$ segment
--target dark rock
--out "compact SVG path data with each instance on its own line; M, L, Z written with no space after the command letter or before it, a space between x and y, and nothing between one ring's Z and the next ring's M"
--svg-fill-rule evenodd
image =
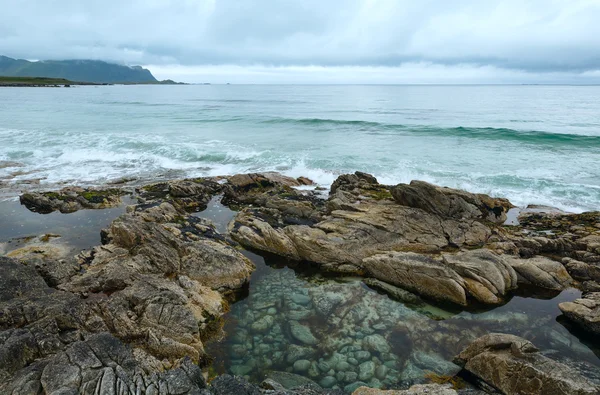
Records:
M150 203L154 202L158 203L165 202L169 202L180 211L191 212L204 210L212 197L221 192L222 186L217 178L198 178L194 179L174 180L146 185L138 189L140 197L145 203Z
M114 188L110 189L87 189L72 187L74 188L66 188L56 192L34 192L26 193L20 196L20 203L31 211L46 214L55 211L59 211L63 213L69 213L84 209L101 209L115 207L119 206L122 202L121 197L128 193L122 190Z
M405 184L399 184L391 190L393 197L399 204L411 207L422 209L430 213L438 215L444 218L465 219L471 218L476 219L484 219L492 222L503 223L506 221L506 213L512 206L508 200L504 199L492 198L486 195L480 194L474 194L459 190L448 188L439 187L422 181L412 181L409 185Z

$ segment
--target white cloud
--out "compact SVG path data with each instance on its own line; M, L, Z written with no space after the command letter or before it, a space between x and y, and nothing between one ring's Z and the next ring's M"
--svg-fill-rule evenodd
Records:
M245 66L244 73L254 76L257 64L264 65L265 73L279 78L268 65L287 66L395 66L392 70L412 69L406 64L434 64L451 67L453 75L460 75L468 63L476 79L483 71L497 73L497 81L525 77L540 80L554 79L563 75L576 80L582 73L600 69L600 0L403 0L85 0L0 0L0 54L16 57L44 59L91 58L134 64L155 64L166 70L168 65L202 66L210 71L213 64ZM361 69L344 69L359 70L358 80L377 75L376 68L365 74ZM319 71L336 79L338 74ZM301 72L318 80L317 74Z

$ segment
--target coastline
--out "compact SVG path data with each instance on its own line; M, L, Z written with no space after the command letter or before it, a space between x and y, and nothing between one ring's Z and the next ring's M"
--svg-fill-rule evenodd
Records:
M105 323L100 326L73 324L79 340L92 348L112 344L126 354L135 349L133 359L149 375L158 357L169 372L193 371L201 367L210 370L210 356L204 343L224 337L222 316L250 291L250 301L275 291L259 288L260 278L274 278L265 284L290 281L299 293L291 307L298 320L290 329L295 342L314 348L312 337L323 336L320 325L301 316L320 313L317 301L333 289L350 300L375 300L386 310L402 311L437 337L446 332L443 342L455 356L486 331L476 331L454 340L453 315L443 312L449 303L457 312L483 308L493 314L497 306L514 306L513 296L534 287L533 299L550 291L550 300L563 292L561 307L570 324L594 333L572 301L581 295L570 291L574 287L588 292L600 289L594 269L600 253L595 250L600 231L600 213L566 214L541 208L518 213L519 224L504 225L513 206L508 201L418 182L389 186L379 184L373 176L359 172L338 177L329 191L322 191L308 179L268 173L164 181L143 185L112 186L108 189L69 188L49 193L28 192L21 196L21 202L0 203L14 212L2 232L1 252L12 258L0 265L6 276L21 275L43 278L49 292L63 294L76 309L68 316L78 321L85 315ZM315 371L314 380L301 382L319 393L354 392L360 385L402 388L395 375L406 374L406 367L380 368L386 361L391 333L381 321L379 331L356 335L355 346L379 356L360 368L361 381L351 375L354 351L342 348L338 351L343 374ZM53 336L62 336L59 347L12 365L4 388L22 388L23 369L36 367L42 375L50 360L67 370L70 362L55 360L77 344L63 337L61 328ZM230 335L252 331L268 340L254 350L270 350L272 343L268 339L279 317L259 308L244 329L236 329ZM314 265L317 275L333 276L332 280L319 280L321 285L305 295L295 273L271 269L260 257L283 267ZM447 360L427 359L414 351L408 362L421 366L446 365L438 374L447 373L475 391L461 369ZM149 283L174 293L162 308L181 318L167 323L153 313L156 292L146 287ZM550 361L556 369L574 374L579 389L592 388L596 376L577 372L567 357ZM305 376L304 359L295 360L287 374L274 375L267 384L280 389L285 378ZM459 365L495 387L506 385L476 368L463 356ZM222 375L211 380L214 391L219 385L248 386L244 379ZM521 316L506 312L509 322L498 329L521 328L526 332L532 321L511 322ZM236 372L259 384L249 373L258 365L235 362ZM145 310L125 310L117 304L135 297ZM207 386L203 378L188 378L185 385L199 390ZM26 303L36 305L32 298L39 291L34 287L23 292ZM384 294L362 294L362 280ZM419 375L405 383L419 385L433 379ZM331 317L343 314L332 300ZM342 327L332 340L351 335ZM409 326L407 335L415 341L421 338ZM446 330L431 325L442 317ZM183 324L193 317L200 323L196 327ZM46 302L56 310L61 303L60 299ZM67 385L59 374L53 384ZM382 375L367 374L372 365ZM476 314L470 319L485 319L486 315ZM522 363L517 354L509 362ZM75 223L88 233L71 228ZM50 214L25 213L26 209ZM584 344L578 352L589 353ZM333 363L324 359L314 365ZM235 350L239 342L226 345ZM502 338L510 343L523 340ZM39 337L43 333L28 326ZM407 276L410 271L424 276ZM28 226L25 217L34 218ZM188 365L187 358L199 365Z

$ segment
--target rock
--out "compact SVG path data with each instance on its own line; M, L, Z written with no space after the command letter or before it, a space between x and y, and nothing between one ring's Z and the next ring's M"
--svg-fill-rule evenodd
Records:
M55 287L67 281L79 272L80 266L73 257L74 252L71 247L60 242L60 236L48 234L31 239L20 248L10 251L6 256L17 259L24 264L35 267L38 272L50 286Z
M190 212L200 211L206 209L208 203L212 197L221 192L222 186L217 178L194 178L196 179L173 180L146 185L138 189L141 198L146 203L157 203L168 202L180 210Z
M419 208L430 213L438 215L444 218L465 219L484 219L492 222L503 223L506 221L506 213L512 206L508 200L494 198L481 194L474 194L459 190L448 188L440 187L421 181L412 181L409 185L405 184L400 184L390 190L392 195L397 203L410 207Z
M381 365L377 367L375 374L378 379L382 380L386 379L387 375L389 369L384 365Z
M562 263L541 256L537 256L532 258L527 259L507 258L508 262L518 274L520 282L527 284L531 284L538 287L554 290L562 290L569 286L572 281L571 277L565 268Z
M570 320L583 329L589 332L597 335L600 334L600 292L592 292L587 294L583 297L572 302L564 302L559 304L559 307L562 313Z
M359 380L363 381L367 381L371 379L374 375L376 370L375 363L372 361L366 361L368 362L364 362L359 365Z
M513 335L501 334L489 334L475 340L455 358L455 362L472 374L506 394L541 394L548 395L571 394L598 394L599 389L572 369L541 354L533 344L526 340Z
M107 333L90 336L86 339L72 344L64 350L44 359L35 362L15 375L10 382L0 383L0 392L5 393L17 393L21 394L38 393L41 388L47 393L57 394L86 393L90 391L97 393L113 393L115 388L127 388L129 393L155 393L176 394L186 393L193 394L201 394L206 385L200 369L188 359L184 359L178 368L161 372L154 371L156 361L142 353L137 353Z
M502 257L486 249L480 249L456 253L444 253L441 260L425 255L408 252L392 252L374 255L363 260L363 267L374 277L436 300L451 302L461 305L467 305L467 296L471 296L481 302L489 304L500 304L507 291L516 288L517 284L516 272Z
M420 351L416 351L412 353L411 358L415 365L423 370L428 371L432 371L438 375L447 376L452 376L460 371L460 367L455 364L451 362L446 360L437 354L433 353L428 353Z
M119 206L122 202L120 197L128 193L116 188L108 189L87 189L71 187L55 192L34 192L26 193L20 196L20 200L21 204L31 211L46 214L56 211L64 213L69 213L84 209L101 209Z
M373 278L368 278L364 280L365 284L372 288L382 291L386 293L394 299L399 301L403 303L414 305L419 305L424 302L416 295L403 289Z
M367 385L367 383L361 381L357 381L357 382L352 383L345 386L344 388L344 392L347 393L352 393L357 389L361 387L366 387Z
M303 359L311 359L315 354L316 350L312 348L300 346L291 343L288 347L286 357L286 361L288 364L292 364L298 360ZM322 368L320 365L320 369L324 372L328 371L330 369L327 363L323 362Z
M324 388L330 388L334 386L337 382L336 378L335 378L331 376L326 376L318 383Z
M266 315L260 319L250 325L252 326L250 327L253 332L260 333L264 333L268 332L273 325L274 324L274 320L273 316L269 315Z
M275 228L267 222L256 217L256 211L247 209L240 212L229 225L229 231L233 238L244 246L257 250L269 252L281 256L294 260L300 260L301 258L293 242L285 233L283 229Z
M583 262L572 258L563 258L563 262L568 273L574 278L581 281L600 281L600 265L596 263L589 263Z
M209 389L211 394L216 395L229 395L233 394L240 395L260 395L262 392L256 387L249 383L244 379L240 377L234 377L227 375L222 375L212 380Z
M313 335L309 327L303 325L296 321L290 321L289 325L291 334L295 339L303 344L308 345L315 345L318 343L318 339Z
M373 334L375 335L370 335L365 337L362 342L364 349L368 351L382 353L388 353L391 349L386 339L382 336L378 334Z
M278 371L270 371L266 373L266 378L270 379L282 385L287 389L292 389L305 386L310 386L314 388L321 388L314 381L306 377L291 373Z
M299 294L294 294L290 295L291 302L292 301L297 304L301 305L305 305L309 304L311 300L307 295Z
M427 256L410 252L391 252L383 254L378 254L365 259L363 264L371 276L434 299L451 302L461 305L467 305L465 282L455 271L441 263Z
M355 353L355 358L359 361L365 361L370 358L371 358L371 354L367 351L358 351L356 352Z
M411 386L408 390L382 390L363 386L355 390L351 395L434 395L457 395L457 392L448 385L432 384L419 384Z
M372 179L351 175L344 175L334 184L329 202L329 215L310 214L310 210L296 218L309 216L317 221L295 224L285 220L285 207L276 202L274 197L285 193L276 190L267 196L262 192L263 198L257 204L264 208L247 208L241 211L230 225L231 236L243 245L293 259L319 263L323 269L351 274L362 273L362 260L383 251L437 252L449 246L479 246L484 244L492 233L487 226L475 219L442 218L438 215L415 208L400 205L392 202L388 187L373 183ZM318 212L319 203L311 201L314 207ZM337 198L335 211L331 206Z
M494 304L500 303L507 291L517 288L517 276L514 270L503 257L485 249L480 249L461 252L455 254L443 253L443 259L447 266L451 268L464 279L464 286L467 293L483 303Z
M300 373L308 371L311 365L311 362L303 359L304 360L299 360L295 362L294 362L293 366L294 370L295 371Z

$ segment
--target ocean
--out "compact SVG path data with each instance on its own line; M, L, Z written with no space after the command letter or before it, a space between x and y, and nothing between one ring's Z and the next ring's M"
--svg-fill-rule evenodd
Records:
M0 88L0 187L14 192L1 195L13 199L18 190L32 188L53 189L68 185L100 185L122 178L135 178L139 181L272 170L295 176L306 176L327 187L340 174L357 170L373 173L382 183L393 184L419 179L441 185L509 198L516 205L542 204L574 212L600 209L600 86L430 86L300 85L204 85L142 86L100 86L61 88Z

